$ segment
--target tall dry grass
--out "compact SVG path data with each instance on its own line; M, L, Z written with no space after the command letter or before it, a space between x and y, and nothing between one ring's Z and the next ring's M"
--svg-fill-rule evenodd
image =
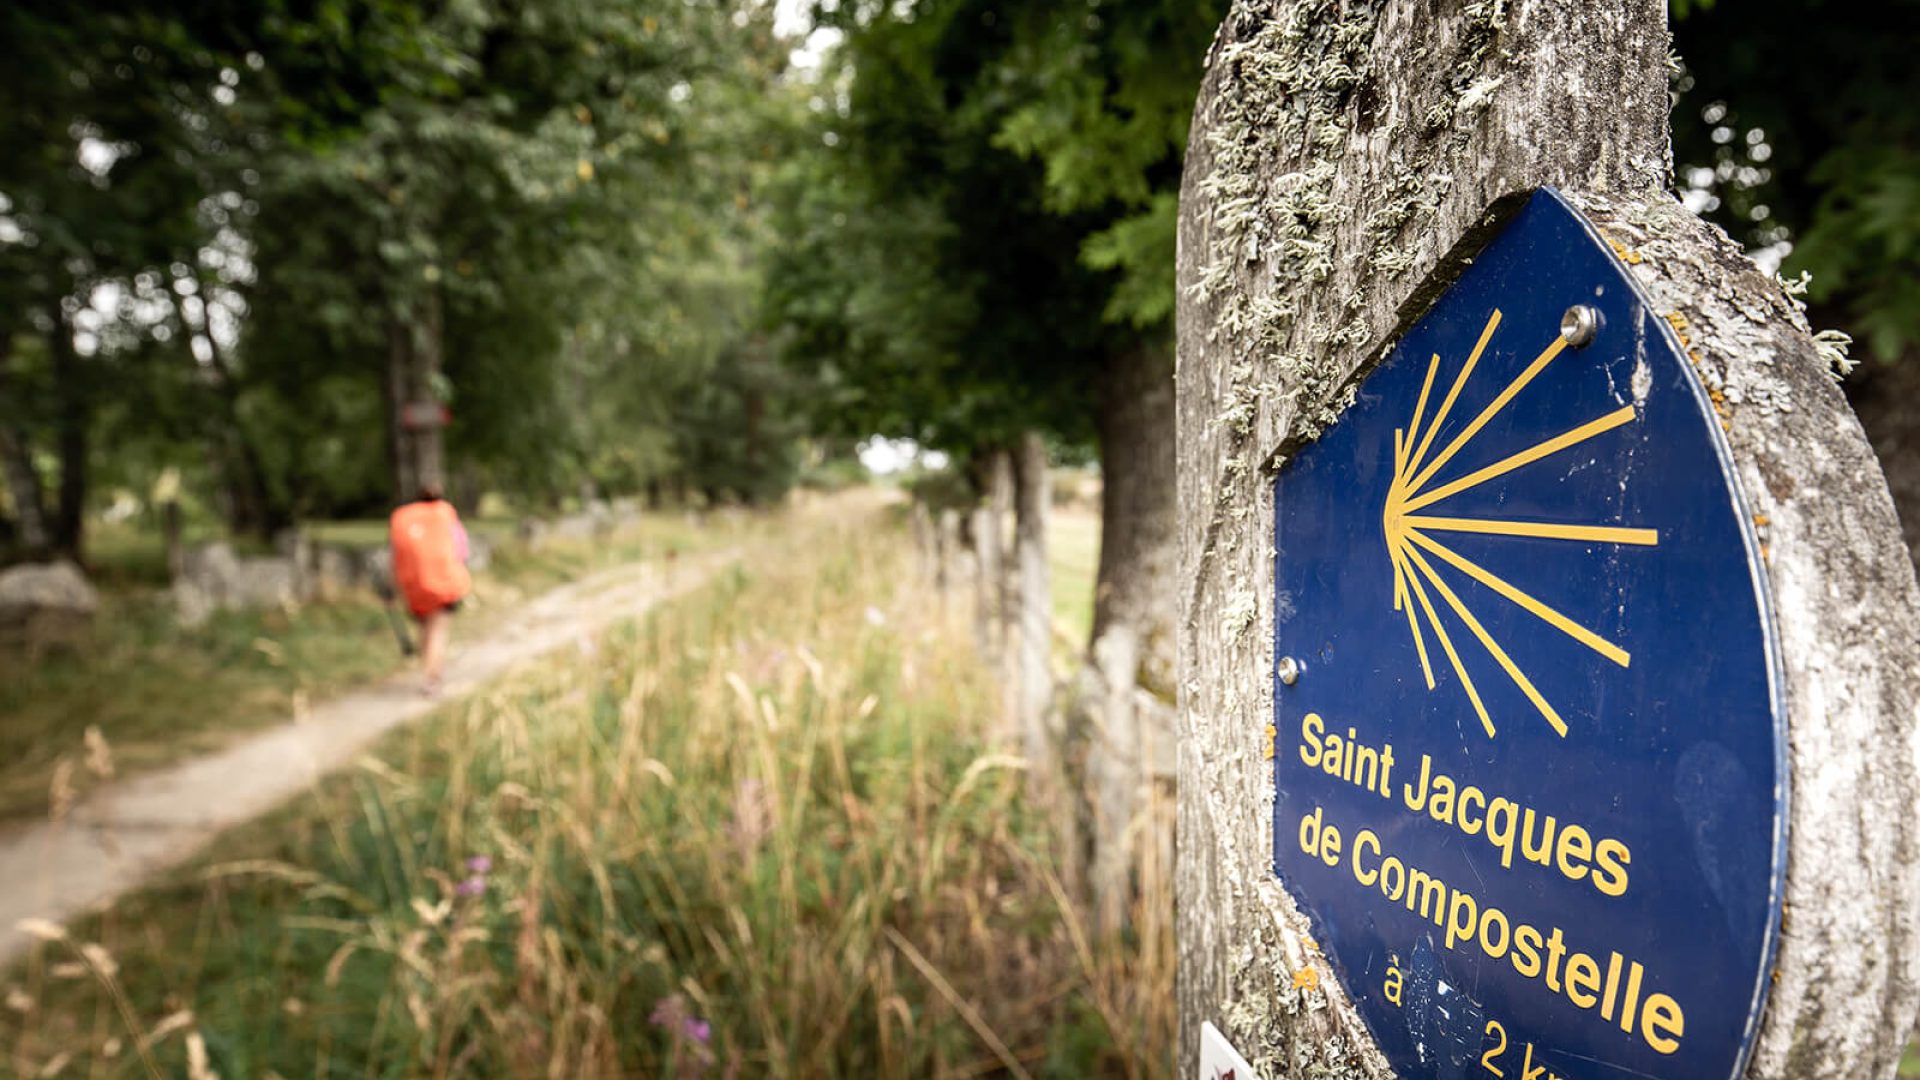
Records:
M43 947L6 981L0 1027L6 1065L22 1075L419 1076L1150 1076L1170 1072L1173 1029L1170 868L1148 861L1133 931L1125 940L1093 941L1061 883L1044 816L1024 804L1021 761L988 742L999 695L974 657L960 602L948 614L912 572L901 533L869 514L843 524L817 514L691 598L441 713L295 805L222 841L206 860Z

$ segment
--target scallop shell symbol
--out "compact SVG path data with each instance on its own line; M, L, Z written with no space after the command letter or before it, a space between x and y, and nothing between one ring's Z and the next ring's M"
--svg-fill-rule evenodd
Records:
M1439 560L1623 668L1630 665L1630 653L1432 537L1437 532L1644 546L1658 545L1657 529L1447 516L1430 512L1447 499L1635 421L1636 407L1625 405L1457 478L1441 480L1441 470L1562 353L1569 341L1557 335L1478 415L1436 452L1435 440L1499 326L1502 314L1496 309L1430 420L1425 415L1443 361L1433 355L1409 425L1395 431L1394 472L1382 515L1385 543L1394 574L1394 607L1405 612L1428 689L1436 685L1422 624L1423 616L1490 738L1496 735L1495 725L1433 601L1436 594L1562 738L1569 732L1564 720L1430 561Z

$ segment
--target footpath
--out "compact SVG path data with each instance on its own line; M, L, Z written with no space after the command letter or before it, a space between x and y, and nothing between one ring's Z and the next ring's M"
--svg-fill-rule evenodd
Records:
M458 622L440 699L421 696L417 673L399 675L311 707L304 716L242 739L222 750L96 790L59 822L44 822L0 831L0 967L19 958L33 939L17 928L21 920L36 918L61 923L104 905L156 875L189 859L224 829L255 818L312 786L319 778L343 766L380 736L488 683L517 666L593 636L609 626L697 588L740 557L737 550L617 567L555 589L526 604L487 635L463 643Z

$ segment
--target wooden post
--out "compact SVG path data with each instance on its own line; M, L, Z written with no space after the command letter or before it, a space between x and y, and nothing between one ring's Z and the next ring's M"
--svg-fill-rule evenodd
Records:
M1017 537L1008 536L1007 527L1014 518L1013 454L1005 449L995 449L989 457L988 507L991 515L995 545L1001 554L999 569L990 585L997 603L998 670L1002 688L1000 736L1003 743L1014 744L1021 740L1018 642L1019 638L1018 572Z
M1125 926L1133 893L1137 826L1146 781L1138 704L1139 636L1127 623L1115 623L1094 643L1094 666L1104 695L1093 705L1098 721L1088 749L1087 774L1093 797L1093 857L1089 880L1099 928L1103 934L1115 934Z
M1236 0L1213 48L1189 143L1179 231L1180 771L1178 869L1182 1074L1196 1069L1203 1021L1219 1027L1267 1080L1302 1075L1385 1078L1392 1070L1315 941L1313 926L1274 874L1272 735L1276 610L1273 483L1291 454L1342 415L1361 375L1453 279L1517 202L1539 185L1555 185L1605 233L1643 291L1680 332L1722 415L1739 490L1762 534L1791 733L1785 929L1748 1077L1891 1076L1920 1004L1920 787L1920 598L1885 485L1868 445L1829 374L1830 351L1779 285L1668 195L1668 41L1662 0L1576 5Z
M975 631L976 647L982 659L991 665L996 661L999 649L1000 622L997 609L1001 570L1000 541L1000 524L990 504L984 501L970 512L969 528L975 559Z
M1039 434L1028 432L1020 442L1015 472L1018 585L1018 637L1015 651L1018 675L1018 717L1023 749L1029 764L1029 788L1042 798L1052 801L1060 789L1061 762L1058 744L1048 726L1054 690L1051 662L1051 599L1046 537L1050 492L1047 450Z

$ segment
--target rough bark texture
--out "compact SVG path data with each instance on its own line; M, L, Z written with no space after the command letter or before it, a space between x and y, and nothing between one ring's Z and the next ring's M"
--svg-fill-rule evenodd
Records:
M1635 269L1660 301L1696 323L1704 377L1722 379L1749 505L1770 517L1773 586L1788 660L1795 790L1787 934L1752 1076L1887 1075L1917 1006L1913 809L1920 766L1914 731L1915 587L1876 466L1797 313L1777 288L1660 193L1668 172L1665 8L1659 0L1612 4L1238 1L1213 46L1189 147L1180 228L1178 361L1181 741L1178 872L1182 1072L1195 1068L1200 1021L1218 1023L1269 1080L1298 1075L1386 1077L1390 1073L1329 970L1310 989L1294 989L1293 971L1318 962L1307 923L1271 874L1271 770L1261 751L1272 702L1271 478L1289 447L1318 433L1350 398L1356 377L1419 315L1511 202L1542 183L1568 191L1645 256Z
M1163 348L1143 347L1115 357L1104 375L1096 418L1101 448L1102 528L1091 641L1098 642L1114 625L1127 624L1137 636L1140 649L1139 683L1170 699L1173 695L1175 588L1175 455L1172 435L1175 425L1171 358Z
M1018 595L1017 606L1018 629L1015 651L1018 676L1018 715L1024 753L1029 763L1028 780L1034 791L1050 800L1061 786L1061 762L1057 741L1048 724L1054 688L1050 662L1052 617L1046 535L1050 496L1047 451L1039 435L1030 432L1021 438L1015 470Z

